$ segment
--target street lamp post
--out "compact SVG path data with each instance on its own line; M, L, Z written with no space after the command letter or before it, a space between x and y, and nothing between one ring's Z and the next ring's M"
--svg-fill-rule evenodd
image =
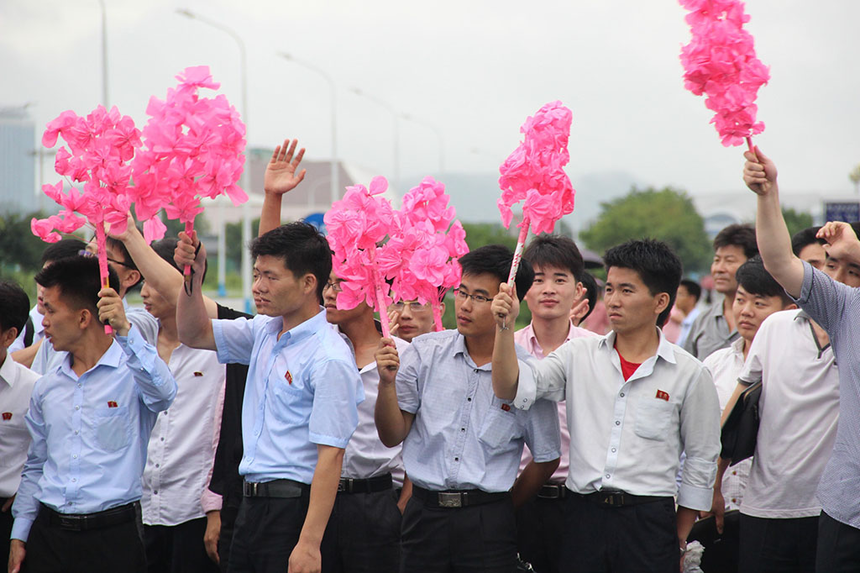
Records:
M289 53L280 52L279 56L298 65L315 72L323 77L329 85L330 90L331 108L330 116L331 132L331 150L330 173L330 192L332 204L340 199L339 170L337 147L336 116L337 109L336 92L336 85L331 76L317 66L295 58Z
M390 112L393 118L393 122L394 146L393 150L394 172L394 184L395 188L399 188L400 184L399 138L399 122L400 114L395 110L393 106L383 100L364 92L357 88L350 89L354 94L365 97Z
M240 53L242 108L242 118L246 128L246 163L241 178L241 187L249 194L249 184L248 169L250 165L247 146L249 121L248 110L247 83L247 57L245 44L241 37L232 29L186 9L176 9L179 14L211 26L229 35L237 43ZM249 203L245 202L242 206L242 240L243 246L242 250L241 269L244 303L246 312L251 312L251 269L250 254L247 248L251 240L251 216ZM222 271L226 265L226 249L219 248L219 293L225 291L224 278ZM219 216L219 220L223 226L223 217ZM218 230L223 235L224 231L223 227ZM223 241L219 240L219 247Z
M438 168L440 177L444 175L444 155L445 151L444 144L444 140L441 132L434 124L420 120L409 114L403 113L400 118L428 128L433 131L437 139L439 148L438 152L439 160L439 166Z
M109 97L108 74L107 28L106 7L104 1L105 0L99 0L102 19L102 83L103 93L102 97L104 107L109 109Z

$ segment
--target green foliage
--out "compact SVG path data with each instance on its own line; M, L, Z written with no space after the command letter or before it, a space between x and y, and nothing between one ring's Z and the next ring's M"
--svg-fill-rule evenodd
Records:
M232 270L240 272L241 266L242 249L248 248L248 244L243 244L242 239L242 221L235 223L229 223L225 225L225 233L227 268L228 273ZM255 238L258 234L260 221L260 217L252 220L251 239Z
M799 212L792 208L783 208L782 213L790 235L792 236L796 233L806 228L813 226L813 219L811 214Z
M463 223L463 227L466 233L466 241L470 251L491 244L499 244L504 245L513 250L515 250L517 238L515 234L516 228L512 231L504 228L500 223Z
M167 228L165 235L165 237L173 238L177 237L179 232L185 230L185 224L180 222L179 219L163 219ZM205 217L205 213L200 213L195 217L194 226L195 231L201 236L209 233L210 227L208 220Z
M48 244L44 242L31 232L30 222L33 217L44 218L46 214L37 212L24 215L13 213L0 216L0 277L10 276L13 271L27 270L34 273L40 269L40 260L42 253Z
M707 271L712 254L711 245L705 232L703 219L697 212L690 197L684 191L677 191L669 187L658 190L651 188L639 190L634 187L626 196L601 204L601 213L595 222L580 233L580 238L588 248L600 253L611 247L632 239L652 238L664 241L672 247L683 262L685 273Z

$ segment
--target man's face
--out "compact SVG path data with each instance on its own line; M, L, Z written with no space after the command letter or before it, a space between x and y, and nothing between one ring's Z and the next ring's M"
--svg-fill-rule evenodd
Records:
M782 297L776 296L753 295L747 292L740 284L737 289L732 308L737 331L741 337L750 342L752 341L762 322L773 313L786 309Z
M329 280L323 291L323 300L326 313L326 318L329 323L337 325L341 325L360 316L362 314L368 312L368 306L364 301L353 309L345 310L338 310L336 304L337 300L337 296L341 289L340 285L343 281L332 272L329 277Z
M716 249L713 261L711 267L711 273L713 277L716 291L721 294L729 294L734 293L737 288L737 282L735 276L737 270L747 259L742 248L736 245L729 245Z
M285 316L298 310L305 302L306 292L301 279L295 277L292 271L286 268L283 258L266 255L260 255L254 263L254 281L252 287L252 294L258 314L272 317Z
M158 319L163 320L175 314L176 310L175 303L170 303L159 293L146 282L144 282L141 291L141 296L143 300L145 310Z
M82 333L81 322L81 310L76 311L69 307L62 298L62 293L58 286L43 288L43 305L45 310L42 322L45 337L51 341L55 350L60 351L70 350L73 343L79 339Z
M823 272L824 272L833 279L854 288L860 287L860 265L843 260L839 260L832 257L828 256L825 261Z
M499 291L499 279L491 274L481 274L475 275L463 274L458 289L459 293L455 297L455 311L458 331L465 336L485 336L495 332L495 320L491 311L491 301ZM466 294L486 298L482 303L465 296Z
M679 287L676 295L675 306L680 310L686 314L693 310L697 301L689 292L686 286L682 284Z
M608 268L604 299L610 326L617 334L623 334L634 331L649 325L656 327L656 320L661 311L665 309L665 303L660 307L660 302L663 296L668 303L668 295L664 293L651 294L648 288L641 279L639 273L630 269L619 267Z
M807 245L801 249L798 258L809 263L810 265L819 270L823 270L827 255L822 245L816 242Z
M397 336L409 342L419 335L434 331L434 320L432 306L430 303L422 304L415 300L412 301L403 301L394 304L388 307L389 312L394 311L399 312Z
M139 279L141 273L131 267L131 262L126 260L122 252L114 247L111 243L106 242L106 249L108 265L116 274L120 285L119 296L124 297L128 289L135 285ZM98 247L95 238L86 245L86 250L94 254L98 254Z
M562 317L569 319L571 308L582 292L582 288L569 269L534 266L535 275L533 283L525 298L529 308L533 316L543 320L552 320Z

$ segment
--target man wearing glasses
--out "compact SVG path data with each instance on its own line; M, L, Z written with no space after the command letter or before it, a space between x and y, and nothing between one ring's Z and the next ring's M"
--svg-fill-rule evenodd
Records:
M516 563L516 532L514 508L535 494L557 466L560 453L558 417L553 403L541 402L529 411L519 410L492 395L491 362L496 327L490 304L511 269L512 253L505 247L493 245L472 251L459 260L463 273L459 288L454 291L457 329L430 333L415 339L402 353L402 364L393 340L382 339L376 358L380 379L375 418L380 439L390 448L402 443L405 470L413 484L413 494L404 511L402 530L401 571L460 571L515 572ZM532 479L515 481L524 442L528 445L540 470ZM523 297L533 282L533 272L527 263L522 264L516 278L518 296ZM528 356L520 347L517 354Z
M388 306L389 318L392 328L396 325L398 337L410 343L415 337L434 331L434 319L432 306L430 302L423 304L415 300L412 301L400 301ZM442 315L445 310L445 302L440 302Z

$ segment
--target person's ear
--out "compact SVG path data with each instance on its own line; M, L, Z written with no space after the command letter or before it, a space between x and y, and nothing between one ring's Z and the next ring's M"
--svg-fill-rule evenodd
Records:
M17 327L11 327L3 331L0 335L0 347L4 348L8 348L17 338L19 334Z
M300 281L303 293L305 294L312 293L310 292L316 293L318 284L317 279L315 275L311 273L307 273L301 277Z
M86 330L94 320L98 322L98 317L89 309L85 308L77 311L78 319L78 326L80 330Z
M671 299L668 293L662 292L655 296L655 316L658 316L664 311L668 308Z
M443 300L440 304L440 314L444 315L446 307L446 304Z
M124 291L127 291L134 286L139 283L142 278L141 273L137 270L129 269L125 277L121 282Z

